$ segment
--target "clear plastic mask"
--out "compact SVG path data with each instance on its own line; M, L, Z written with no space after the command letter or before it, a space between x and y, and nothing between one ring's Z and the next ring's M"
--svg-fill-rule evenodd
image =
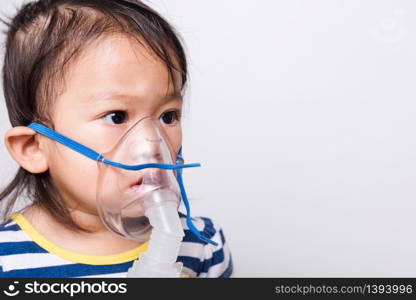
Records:
M99 174L97 185L97 209L104 224L111 231L120 236L141 241L145 241L149 238L151 227L145 212L148 208L157 206L168 205L178 208L181 199L187 211L186 223L189 228L197 237L206 242L215 246L219 244L202 235L194 225L192 221L190 209L182 177L182 169L187 168L199 167L200 163L187 164L183 163L181 147L174 164L168 142L157 122L151 117L145 117L136 123L121 137L112 150L101 154L86 146L55 131L40 123L32 122L27 127L89 158L98 162Z
M107 164L98 163L99 173L97 188L97 207L101 218L108 229L120 236L145 242L149 237L151 227L148 219L145 214L145 207L151 205L157 205L169 201L178 208L180 203L180 190L173 170L154 168L147 168L139 170L128 170L114 167ZM174 164L170 149L163 134L157 122L152 117L147 117L137 122L117 143L111 151L102 154L105 159L125 165L165 164L170 165ZM166 196L156 197L161 194Z

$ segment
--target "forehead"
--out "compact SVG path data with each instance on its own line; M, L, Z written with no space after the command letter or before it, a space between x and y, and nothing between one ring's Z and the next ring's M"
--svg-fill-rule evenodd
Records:
M175 71L175 80L171 83L167 66L153 52L133 38L129 38L120 34L108 35L90 44L72 64L69 68L65 78L65 83L66 91L77 95L76 99L80 101L110 94L128 95L141 97L142 96L164 97L167 95L176 95L180 94L181 86L181 77L179 72Z

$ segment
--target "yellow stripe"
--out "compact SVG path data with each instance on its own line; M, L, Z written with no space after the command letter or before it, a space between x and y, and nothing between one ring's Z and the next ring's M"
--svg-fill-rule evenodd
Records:
M134 249L124 252L112 255L87 255L78 253L64 249L48 240L35 229L23 215L19 213L15 213L11 217L33 241L50 253L72 262L93 265L101 265L118 264L128 262L137 259L141 254L147 250L148 242L145 243Z

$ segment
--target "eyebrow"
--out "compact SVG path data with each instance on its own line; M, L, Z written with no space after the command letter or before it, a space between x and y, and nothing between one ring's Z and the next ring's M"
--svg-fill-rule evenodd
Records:
M121 99L125 99L130 100L135 99L139 99L143 100L143 97L141 96L129 94L125 94L118 92L105 91L90 95L88 99L88 102L94 102L109 101L114 100L112 101L117 101ZM172 101L177 100L181 101L183 100L182 95L181 93L177 91L173 91L173 92L166 94L162 99L163 103L171 102Z

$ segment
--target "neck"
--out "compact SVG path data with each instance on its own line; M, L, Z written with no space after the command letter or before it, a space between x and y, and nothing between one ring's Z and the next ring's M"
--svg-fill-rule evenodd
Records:
M83 228L90 230L92 232L76 232L67 228L58 222L51 216L40 208L34 205L25 209L22 213L35 229L46 238L52 242L65 249L85 254L94 255L109 255L124 252L140 246L141 242L125 239L118 236L109 231L102 223L98 215L71 208L71 217Z
M70 213L71 217L77 225L91 232L92 233L100 234L105 233L110 233L106 227L105 227L97 213L93 213L87 212L80 210L74 209L70 209Z

